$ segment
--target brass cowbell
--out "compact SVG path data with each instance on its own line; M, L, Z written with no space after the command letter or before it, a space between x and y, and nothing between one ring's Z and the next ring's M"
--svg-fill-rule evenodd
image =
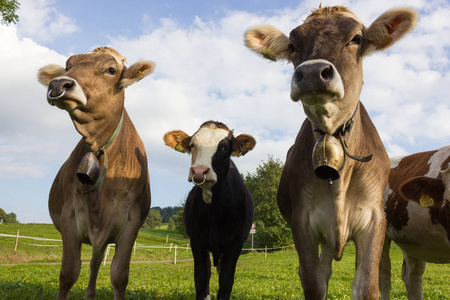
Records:
M98 178L100 173L100 169L101 169L99 161L93 152L89 152L84 155L84 156L79 165L76 174L80 182L84 184L94 185Z
M313 149L312 159L315 175L322 179L331 181L336 180L340 178L340 172L344 164L345 156L344 150L341 143L337 138L330 134L325 134L320 136L315 145Z

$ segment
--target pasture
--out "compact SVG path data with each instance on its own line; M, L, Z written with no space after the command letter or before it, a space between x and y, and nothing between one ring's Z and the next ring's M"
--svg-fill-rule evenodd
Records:
M130 276L126 299L195 299L193 275L193 264L191 250L185 251L188 241L175 232L162 228L150 230L140 230L137 240L137 247L131 258ZM0 299L54 299L58 291L58 280L62 247L59 242L25 239L19 239L17 251L14 252L15 238L0 236ZM299 278L297 274L298 264L297 254L292 249L266 253L244 251L237 264L236 278L232 294L232 299L303 299ZM342 261L333 263L333 272L329 286L329 299L351 299L351 288L355 266L355 249L352 243L346 245ZM428 264L424 277L424 299L450 299L450 287L449 283L450 265L442 265ZM60 239L60 233L50 224L0 224L0 234L16 235L18 228L21 235L49 239ZM392 271L392 299L407 299L405 288L401 279L402 253L394 243L391 249ZM88 282L89 270L90 246L83 244L82 259L83 263L80 276L70 295L70 299L82 299ZM98 278L97 291L97 299L113 299L113 291L109 281L110 261L114 252L112 248L105 265L101 266ZM217 272L213 271L210 285L213 299L218 288ZM175 246L177 244L177 263L174 264Z

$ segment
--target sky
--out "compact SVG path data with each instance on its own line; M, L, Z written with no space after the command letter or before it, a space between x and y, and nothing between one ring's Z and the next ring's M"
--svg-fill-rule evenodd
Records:
M272 24L288 35L291 30L302 23L311 10L320 5L346 5L368 26L387 9L408 6L418 11L420 18L415 30L386 51L375 53L364 59L364 84L361 99L377 128L390 157L437 149L450 143L450 2L438 0L324 0L320 1L214 0L132 0L128 1L106 0L86 1L20 0L19 23L0 27L0 205L7 213L14 212L21 223L51 223L48 211L48 194L55 175L80 139L67 113L46 103L46 88L36 80L37 69L49 64L64 65L70 55L90 52L97 46L110 46L127 58L128 66L140 60L150 60L156 63L155 72L126 90L125 106L146 147L151 181L152 207L180 206L192 186L187 180L191 157L165 146L162 137L168 130L181 129L192 135L205 120L221 121L234 130L235 135L245 133L254 136L257 142L254 151L233 160L242 174L254 173L257 167L271 156L283 162L305 118L302 106L291 101L289 95L293 66L285 62L271 62L258 57L244 46L243 35L248 28L263 24Z

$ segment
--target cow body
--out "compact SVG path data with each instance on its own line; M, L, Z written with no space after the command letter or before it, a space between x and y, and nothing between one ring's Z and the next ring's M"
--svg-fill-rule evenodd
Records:
M124 66L124 58L114 50L109 48L98 48L91 53L72 56L68 60L65 68L52 65L40 69L38 76L41 83L48 85L48 99L49 103L67 111L82 138L59 171L50 190L49 201L49 212L55 226L61 233L63 244L63 251L58 299L67 299L71 288L78 278L81 265L81 243L92 244L92 253L89 284L84 298L95 299L97 274L108 243L116 243L116 249L111 268L111 282L114 287L114 299L124 299L128 280L131 251L139 230L146 218L150 207L150 187L145 148L124 107L124 88L141 79L153 71L154 65L150 62L138 62L128 69ZM78 180L76 174L81 161L87 152L93 152L97 157L102 168L105 172L101 183L95 188Z
M216 299L229 299L233 284L236 265L244 242L247 238L252 224L254 211L253 199L245 186L238 170L231 160L229 155L242 155L254 148L255 142L251 136L241 135L235 138L229 130L222 123L214 122L207 122L191 137L180 131L173 131L166 134L164 138L167 145L181 152L190 152L192 156L192 165L190 169L188 180L196 184L187 197L184 210L184 221L187 233L189 235L194 258L194 273L196 292L196 299L210 299L209 292L209 283L211 272L210 252L213 256L213 265L219 269L219 290Z
M383 299L390 299L391 277L391 268L389 256L390 242L394 241L402 250L404 258L402 270L402 278L405 284L409 299L423 299L422 279L425 268L427 262L434 263L450 263L450 176L449 171L443 172L448 168L450 161L450 145L437 150L418 153L403 157L391 158L391 169L388 185L385 192L385 208L387 220L386 237L380 267L380 288Z
M352 12L343 7L326 7L314 11L303 24L291 31L289 38L272 26L267 25L250 29L246 34L246 46L272 60L283 59L293 63L295 69L291 84L291 100L301 101L307 118L304 122L294 143L288 152L278 191L278 205L283 216L291 228L299 259L299 274L306 299L326 299L333 258L340 261L346 241L354 240L356 248L356 271L353 283L353 298L358 299L378 299L378 269L384 235L383 191L386 185L389 169L389 159L376 130L359 98L362 86L362 57L372 52L387 48L413 27L416 17L415 13L409 10L395 10L384 13L367 29ZM312 158L317 145L326 145L321 142L325 136L338 142L334 148L341 148L345 154L342 167L332 170L339 173L337 178L325 180L316 176Z

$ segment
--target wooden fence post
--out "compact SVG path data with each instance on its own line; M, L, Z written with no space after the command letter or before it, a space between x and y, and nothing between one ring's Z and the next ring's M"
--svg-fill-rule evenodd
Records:
M16 253L18 243L19 235L19 230L18 228L17 232L15 244L15 248L14 250Z

